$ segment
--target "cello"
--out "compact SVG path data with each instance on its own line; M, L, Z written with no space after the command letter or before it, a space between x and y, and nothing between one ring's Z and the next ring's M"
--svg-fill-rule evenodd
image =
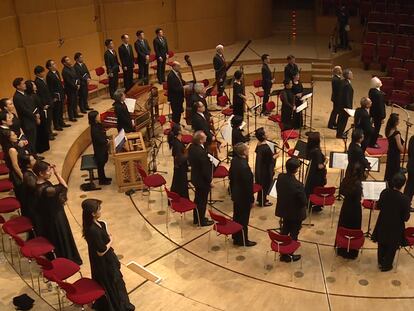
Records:
M184 58L186 64L190 67L193 79L193 81L188 83L188 87L184 90L186 102L186 109L185 114L186 124L191 125L192 104L191 96L195 93L195 92L194 88L196 83L196 78L192 63L189 55L185 55Z

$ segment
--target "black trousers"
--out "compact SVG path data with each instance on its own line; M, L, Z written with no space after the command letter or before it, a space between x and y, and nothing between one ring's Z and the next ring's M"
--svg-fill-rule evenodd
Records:
M133 67L127 67L127 70L123 69L123 75L124 85L125 91L128 91L133 85Z
M377 253L378 263L381 267L387 268L391 268L393 264L394 259L396 252L398 249L398 245L391 245L380 243L378 243L378 249Z
M225 88L224 84L225 82L225 76L222 81L216 78L217 92L217 101L218 103L218 98L221 96L223 96Z
M337 134L335 135L339 136L343 135L344 132L346 127L349 116L347 112L342 109L339 113L337 125Z
M193 209L193 222L198 224L198 216L199 214L200 222L203 223L205 219L205 217L206 210L208 199L208 197L210 189L203 187L199 187L195 186L195 195L194 202L197 206L197 211ZM198 210L198 214L197 216L197 212Z
M106 177L104 168L107 161L107 157L106 156L106 160L102 159L98 159L95 155L95 161L97 165L98 178L100 182L105 181Z
M345 25L341 25L339 29L340 45L342 48L347 49L349 45L348 37L348 33L345 29Z
M170 103L172 112L172 121L177 124L180 124L181 119L181 115L183 111L183 103Z
M337 120L339 112L338 105L334 103L333 104L333 108L330 115L328 123L328 128L330 128L336 126L337 126Z
M376 144L382 124L382 120L384 119L378 118L373 118L374 130L374 134L372 135L370 145L372 146Z
M79 108L81 112L85 112L88 107L89 109L88 102L88 86L85 82L85 84L81 84L81 85L78 91L78 102Z
M414 171L408 168L407 180L404 191L404 194L408 196L410 202L411 202L414 194Z
M369 134L364 133L364 139L361 144L361 147L364 152L365 152L366 148L371 145L372 138L373 137Z
M285 218L284 218L282 223L281 230L281 234L284 235L288 235L294 240L298 240L298 236L302 225L302 221L294 220L289 220Z
M51 104L47 110L46 121L48 132L50 135L53 131L52 130L53 112L53 107L55 104L54 102L52 105Z
M251 207L251 203L247 202L233 202L233 220L243 226L243 231L242 233L241 231L237 233L232 235L234 242L239 244L243 243L243 234L244 232L244 241L247 242L248 240L248 226L250 214Z
M159 83L162 84L162 82L165 82L165 72L166 62L166 58L163 58L163 59L161 62L158 58L157 61L157 78Z
M262 107L262 112L266 112L266 103L268 103L270 95L271 87L263 87L264 94L263 98Z
M109 93L111 98L113 98L113 95L115 91L118 87L118 72L114 72L112 77L109 77L108 75L109 81Z
M67 94L67 107L68 115L70 120L73 120L77 114L77 91L72 90L68 90L66 94Z
M146 85L149 83L149 64L145 62L141 62L137 65L139 66L138 71L138 78L143 81L143 84Z
M23 127L24 134L28 142L28 146L30 151L32 154L37 154L36 149L37 131L37 127L31 128L25 128Z
M55 129L61 128L64 124L63 117L63 102L61 101L57 101L53 103L53 124Z

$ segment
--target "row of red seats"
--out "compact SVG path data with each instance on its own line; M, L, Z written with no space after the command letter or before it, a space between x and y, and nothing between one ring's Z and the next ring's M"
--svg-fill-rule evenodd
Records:
M396 33L410 35L414 35L414 25L406 24L402 24L383 22L368 22L366 27L366 31L371 32L376 32L383 33L381 32L392 33Z
M397 46L406 46L410 47L414 49L414 36L411 36L403 34L397 34L382 32L384 33L374 32L366 32L364 36L363 42L366 43L381 44L385 44Z
M387 72L391 72L394 67L401 67L409 69L411 72L414 68L413 59L414 59L411 47L405 46L396 46L394 49L394 45L385 44L381 44L377 45L373 43L363 43L361 53L361 61L363 62L365 70L369 69L371 63L377 63L381 65L381 69L383 72L387 68Z
M398 12L411 14L414 13L414 6L412 0L385 1L387 0L380 1L364 0L360 2L359 11L360 17L367 17L371 11L384 12L393 12L398 13Z
M402 107L404 107L410 104L414 103L414 80L405 79L401 81L406 76L406 72L402 75L397 71L404 68L394 68L393 73L395 76L384 77L380 77L382 84L381 90L385 93L387 101L391 104L396 104Z
M406 24L413 25L414 23L414 15L406 13L407 12L402 13L386 12L371 11L368 16L367 22L380 22L387 23L402 24Z

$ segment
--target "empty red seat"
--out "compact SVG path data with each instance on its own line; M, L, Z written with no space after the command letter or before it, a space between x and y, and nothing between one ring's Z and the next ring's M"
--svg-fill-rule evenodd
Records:
M368 22L387 22L386 18L386 14L384 12L372 11L370 11L368 17Z
M364 43L371 43L376 44L378 43L378 39L379 35L378 32L367 32L364 37Z
M378 61L378 62L381 66L381 70L384 71L387 65L387 63L390 57L392 56L393 52L393 45L387 44L380 44L377 49Z
M401 107L405 107L407 105L412 103L412 101L410 93L405 91L399 90L393 90L392 92L389 100L391 104L395 104L401 106Z
M394 81L396 88L401 89L403 84L404 80L407 80L409 77L408 70L404 68L396 67L392 69L392 72L391 76L394 77Z
M402 60L409 59L411 56L411 48L408 46L396 46L394 54L394 57L404 59Z
M408 35L402 34L395 34L393 38L395 46L410 46L410 40Z
M370 64L374 61L376 48L376 45L372 43L363 43L362 47L361 58L362 61L366 70L368 69Z
M6 197L1 199L0 200L0 213L8 213L13 212L21 208L20 203L15 197Z
M381 90L386 94L386 99L389 99L391 95L392 91L395 87L394 82L394 78L392 77L380 77L382 84Z
M11 181L7 179L3 179L5 180L0 180L0 192L4 192L9 191L13 189L13 185Z
M398 28L398 33L403 34L410 35L414 35L414 25L402 24L400 24Z
M388 75L392 76L392 72L394 68L402 68L403 66L403 60L399 58L391 57L389 59L388 57L386 68L387 66L387 71Z
M0 163L0 175L5 175L9 174L9 170L5 164L4 163Z
M101 79L101 75L102 77L105 73L105 69L103 67L99 67L95 69L95 72L98 77L99 83L100 83L106 86L109 85L109 79L107 78Z
M408 70L409 74L409 79L410 79L414 80L414 60L410 59L409 60L405 60L404 64L404 68L406 68Z
M387 7L385 2L377 2L374 7L374 10L379 12L383 12L387 11Z
M105 291L98 283L91 279L87 278L82 278L71 284L57 279L54 281L57 282L60 288L61 288L65 291L67 299L73 303L81 306L84 311L84 305L91 304L101 297L105 295Z
M379 38L379 44L388 44L393 45L393 41L394 35L391 33L380 33Z
M403 90L411 94L412 100L414 97L414 80L404 80L403 83Z

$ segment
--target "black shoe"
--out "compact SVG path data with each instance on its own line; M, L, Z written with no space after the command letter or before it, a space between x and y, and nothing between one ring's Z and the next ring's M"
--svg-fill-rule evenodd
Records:
M246 247L251 247L257 245L257 242L252 241L248 240L245 244Z
M414 208L410 208L410 212L414 212Z
M389 271L393 269L393 268L392 264L391 266L381 266L380 269L381 272L385 272Z
M68 127L72 127L70 126L72 125L68 124L65 123L61 126L65 128Z
M74 118L81 118L84 116L80 114L78 114L74 116L76 117Z
M54 132L50 133L49 132L49 136L53 137L57 136L57 133L52 133Z
M338 128L335 126L328 126L329 129L335 130Z
M77 119L73 118L68 120L71 122L77 122Z
M81 110L82 115L83 114L87 114L87 111L85 110Z
M51 141L55 140L55 137L54 136L50 136L49 139Z
M264 203L260 203L258 202L257 206L261 207L265 207L272 206L272 203L270 202L266 202L263 204Z
M293 254L294 255L281 255L280 257L280 261L285 262L289 262L293 261L293 262L297 261L301 259L301 255L297 255Z
M336 138L341 139L347 139L347 136L343 134L341 135L336 135Z
M111 181L106 179L99 181L99 185L110 185L111 183Z
M54 129L57 131L63 131L63 128L61 127L57 128Z
M93 109L88 106L88 107L85 108L86 111L91 111L95 109Z

